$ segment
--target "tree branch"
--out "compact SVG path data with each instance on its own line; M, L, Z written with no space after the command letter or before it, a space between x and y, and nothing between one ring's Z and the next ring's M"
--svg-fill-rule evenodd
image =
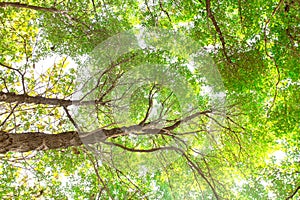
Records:
M86 24L82 22L78 19L67 14L67 11L57 9L53 7L49 8L45 7L31 5L17 2L0 2L0 7L7 7L22 8L29 9L37 11L41 11L48 12L56 14L60 14L64 16L70 20L81 24L85 26L86 28L90 29L90 27Z
M287 200L292 199L300 189L300 186L298 186L295 190L294 192L293 190L293 192L290 196L285 199Z
M2 127L14 112L17 106L18 106L18 102L11 110L11 111L7 117L5 119L0 125L0 127Z
M164 130L172 131L173 130L179 126L180 124L186 122L195 118L199 116L200 115L206 115L207 117L207 114L213 112L210 110L205 110L207 111L198 112L191 115L187 117L177 121L172 125L164 128Z
M9 92L0 92L0 102L11 103L17 102L21 104L23 103L32 104L36 104L51 105L58 106L67 107L71 105L91 105L95 104L104 105L109 102L108 101L104 101L104 102L97 100L82 101L78 100L71 100L54 98L50 98L39 96L32 96L25 94L17 94Z
M54 13L60 13L65 12L60 10L59 10L55 8L49 8L37 6L31 5L26 4L17 2L0 2L0 7L8 7L21 8L30 9L38 11L42 11Z
M11 151L20 152L26 152L36 150L42 150L51 149L66 148L70 146L78 146L82 144L82 143L77 132L73 131L65 132L57 134L48 134L40 132L14 133L9 133L4 131L0 131L0 153L6 153Z
M273 100L270 107L269 108L268 113L267 111L267 116L269 116L272 109L275 104L277 98L278 92L278 87L281 79L281 75L280 72L279 67L274 56L270 55L268 51L267 45L268 41L267 34L268 25L270 24L271 20L276 13L279 9L282 4L283 4L284 0L280 0L278 4L274 10L273 11L271 15L268 20L267 19L264 28L264 38L265 50L265 54L273 61L276 68L277 74L277 80L275 86L275 90Z
M210 0L206 0L206 9L208 17L210 18L219 36L220 40L222 44L223 53L226 58L227 61L231 64L232 64L232 62L227 53L226 47L226 43L220 28L211 10L211 4Z
M13 133L9 133L6 131L0 131L0 153L6 153L10 151L23 152L31 151L36 150L44 150L51 149L66 148L72 146L79 146L83 144L95 144L101 142L105 142L109 138L114 138L130 134L132 131L136 131L136 128L142 127L138 125L131 125L133 126L119 128L119 127L108 129L104 128L100 128L93 131L87 132L71 131L63 132L56 134L49 134L42 132L33 132ZM185 122L194 118L202 114L205 115L211 111L207 110L209 111L198 112L187 117L177 121L173 125L159 129L142 129L143 134L168 134L169 131L173 130L180 125L181 122ZM149 150L141 150L146 152ZM160 147L158 150L162 149Z
M50 134L43 132L33 132L13 133L9 133L5 131L0 131L0 153L15 152L26 152L36 150L45 150L52 149L65 148L73 146L79 146L83 144L93 144L101 142L105 140L110 137L116 137L120 136L123 131L119 128L113 128L111 129L98 129L91 132L83 133L76 131L71 131L63 132L56 134Z
M67 115L67 116L78 132L79 130L80 132L80 128L72 117L67 108L68 107L63 106L65 107L63 107Z
M2 63L0 63L0 66L4 67L8 69L16 71L21 77L21 81L24 94L25 93L26 93L25 81L24 78L25 72L23 73L18 69L12 67Z

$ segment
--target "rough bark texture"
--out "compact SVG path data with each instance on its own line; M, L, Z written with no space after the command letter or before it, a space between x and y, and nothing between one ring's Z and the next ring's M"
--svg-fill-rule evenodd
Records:
M56 134L49 134L41 132L12 133L9 133L4 131L0 131L0 153L6 153L11 151L18 152L26 152L36 150L44 150L51 149L66 148L72 146L79 146L83 144L93 144L97 143L102 142L109 138L113 138L130 134L131 133L156 134L167 134L171 131L175 129L182 123L190 120L200 115L206 115L212 111L208 110L206 111L198 112L193 114L174 123L174 124L160 129L137 125L126 127L107 129L102 128L89 132L85 132L79 133L76 131L72 131L64 132Z
M19 133L9 133L1 131L0 134L0 153L6 153L11 151L20 152L26 152L34 150L43 150L52 149L65 148L71 146L78 146L82 144L82 142L77 132L73 131L56 134L49 134L37 132Z
M9 92L1 92L0 90L0 102L12 103L17 102L21 103L34 104L52 105L66 107L72 105L91 105L96 104L103 105L106 103L104 102L96 100L86 101L73 100L75 101L70 100L54 98L50 98L39 96L30 96L26 94L17 94Z
M80 134L76 131L72 131L64 132L57 134L49 134L41 132L12 133L4 132L6 131L0 131L0 153L15 152L26 152L36 150L45 150L52 149L65 148L73 146L79 146L83 144L83 143L88 144L92 144L100 142L105 140L110 137L117 137L126 134L122 129L118 128L114 128L109 130L103 129L99 129L91 132L85 133L80 133Z
M26 94L19 94L3 92L0 92L0 102L12 103L14 102L34 104L56 105L59 106L67 106L72 105L72 101L68 100L52 98L47 98L39 96L30 96Z

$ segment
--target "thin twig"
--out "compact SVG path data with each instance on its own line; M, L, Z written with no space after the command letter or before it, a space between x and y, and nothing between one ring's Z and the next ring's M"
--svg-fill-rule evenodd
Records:
M80 128L76 122L74 120L70 114L67 108L68 107L63 106L64 109L69 119L74 126L78 132L80 132Z
M10 117L14 112L14 111L19 104L17 103L12 109L8 116L6 118L0 125L0 127L2 127Z
M271 20L276 13L277 12L284 1L285 0L280 0L278 4L267 21L266 22L264 28L264 38L265 54L273 61L276 68L277 74L277 80L275 86L275 90L273 100L270 107L269 108L267 115L268 117L270 113L271 112L273 107L274 107L275 103L278 93L278 86L280 82L281 78L279 67L274 57L268 53L267 48L268 39L267 38L267 30L268 26L271 21Z

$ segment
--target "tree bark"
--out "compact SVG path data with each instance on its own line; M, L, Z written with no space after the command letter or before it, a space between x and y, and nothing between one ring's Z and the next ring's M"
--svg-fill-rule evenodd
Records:
M78 146L82 144L82 142L77 132L73 131L56 134L49 134L37 132L21 133L9 133L1 131L0 134L0 153L5 153L13 151L16 152L26 152L36 150L44 150L51 149L66 148L70 146Z
M30 9L38 11L42 11L56 13L60 13L63 12L55 8L49 8L37 6L31 5L26 4L17 2L0 2L0 7L6 7L23 8Z
M79 133L76 131L72 131L64 132L56 134L49 134L41 132L12 133L9 133L4 131L0 131L0 153L15 152L26 152L36 150L43 150L54 149L65 148L73 146L79 146L83 144L94 144L105 140L110 137L116 137L127 134L123 129L119 128L108 129L99 129L91 132L83 133Z
M57 106L67 107L71 105L89 105L98 104L103 105L107 102L103 102L98 100L85 101L73 100L62 99L54 98L50 98L39 96L30 96L26 94L17 94L9 92L1 92L0 90L0 102L12 103L16 102L20 103L35 104L52 105Z
M126 127L107 129L102 128L89 132L84 132L72 131L64 132L56 134L49 134L41 132L10 133L4 131L0 131L0 153L6 153L11 151L18 152L26 152L36 150L43 150L52 149L65 148L73 146L79 146L83 144L93 144L103 142L109 138L114 138L130 134L130 133L149 134L168 134L175 129L182 123L186 122L200 115L206 115L212 111L207 109L206 111L198 112L191 115L187 117L177 121L172 125L161 128L146 127L147 125L142 126L138 125L134 125Z

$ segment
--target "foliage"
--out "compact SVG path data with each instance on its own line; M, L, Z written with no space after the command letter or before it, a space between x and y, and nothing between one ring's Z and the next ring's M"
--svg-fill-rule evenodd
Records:
M103 146L96 144L43 151L11 152L1 155L0 170L0 199L7 199L224 199L295 199L299 198L300 124L300 84L299 17L300 2L291 0L235 1L131 1L86 1L22 0L17 2L0 2L0 92L72 101L77 89L78 74L86 68L86 59L100 43L117 34L135 28L159 28L187 36L201 46L219 69L226 92L226 105L217 112L200 114L192 124L178 126L171 130L173 138L162 135L124 135L108 138L103 149L109 154L96 154ZM124 117L133 124L118 124L114 117L116 110L109 104L114 94L110 88L115 89L120 78L136 66L147 63L166 65L186 79L197 99L197 110L203 111L211 109L209 97L200 95L203 88L200 82L201 72L189 72L185 55L176 55L162 49L147 49L128 52L116 60L113 67L104 74L101 80L102 87L86 99L99 98L103 104L90 107L83 107L79 112L87 127L95 125L113 130L125 126L139 124L145 118L144 124L152 120L146 118L151 101L167 105L158 111L166 113L163 127L171 126L179 119L183 119L193 113L181 113L180 100L172 93L171 88L161 86L152 82L136 89L130 99L129 115ZM0 97L0 130L12 134L36 132L45 132L51 134L77 130L76 124L69 113L71 106L52 105L40 103L6 102ZM189 137L188 145L181 141L174 151L163 153L160 148L175 145L174 138L185 139L181 134L188 131L196 133ZM160 151L136 154L131 151L138 149L146 151L156 148ZM95 84L92 79L85 92L89 92ZM87 120L88 115L96 115L96 122ZM215 124L212 129L209 125L212 120ZM148 171L143 169L143 165L149 167Z

